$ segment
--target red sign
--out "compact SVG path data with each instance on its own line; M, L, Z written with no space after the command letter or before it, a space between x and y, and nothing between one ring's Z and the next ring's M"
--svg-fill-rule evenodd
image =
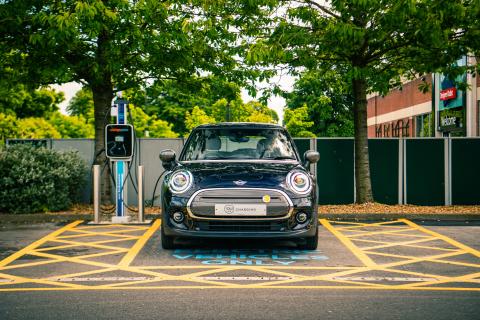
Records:
M455 99L457 95L456 89L457 88L454 87L450 88L440 91L440 100L444 101L447 100Z

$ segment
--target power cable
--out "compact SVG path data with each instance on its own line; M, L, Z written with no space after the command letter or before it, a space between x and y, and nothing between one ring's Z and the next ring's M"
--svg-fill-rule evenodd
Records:
M155 185L152 196L151 205L151 207L153 207L155 198L156 189L160 180L166 171L165 169L165 171L161 173L156 182Z

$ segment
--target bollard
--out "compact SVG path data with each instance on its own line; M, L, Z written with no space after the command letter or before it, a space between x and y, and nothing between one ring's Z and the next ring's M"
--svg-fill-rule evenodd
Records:
M137 180L138 188L138 220L139 224L144 222L144 166L140 165L139 167L138 165L138 173L137 177L138 181Z
M94 223L99 223L100 213L100 165L94 165L93 168L93 191L94 218Z

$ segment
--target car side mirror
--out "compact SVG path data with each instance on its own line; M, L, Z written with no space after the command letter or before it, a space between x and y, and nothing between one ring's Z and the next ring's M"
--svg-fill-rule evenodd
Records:
M310 164L314 164L318 162L320 158L320 154L318 152L311 150L309 150L304 153L304 161L303 166L308 169L308 168Z
M176 155L174 151L170 149L165 149L167 150L162 150L159 155L159 157L162 162L162 166L163 166L165 170L171 170L174 166L175 168L176 163L175 158L176 160Z

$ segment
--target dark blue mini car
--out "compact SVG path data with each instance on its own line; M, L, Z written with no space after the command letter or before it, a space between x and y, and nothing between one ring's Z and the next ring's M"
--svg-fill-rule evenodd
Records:
M281 126L269 124L237 123L219 123L221 124L201 125L192 131L177 161L173 150L164 150L160 154L163 166L167 170L162 187L162 223L161 227L162 247L166 249L173 249L175 237L238 238L259 238L298 239L299 246L303 249L315 250L318 242L316 187L315 180L308 170L310 163L318 162L319 154L314 151L306 151L303 163L288 132Z

